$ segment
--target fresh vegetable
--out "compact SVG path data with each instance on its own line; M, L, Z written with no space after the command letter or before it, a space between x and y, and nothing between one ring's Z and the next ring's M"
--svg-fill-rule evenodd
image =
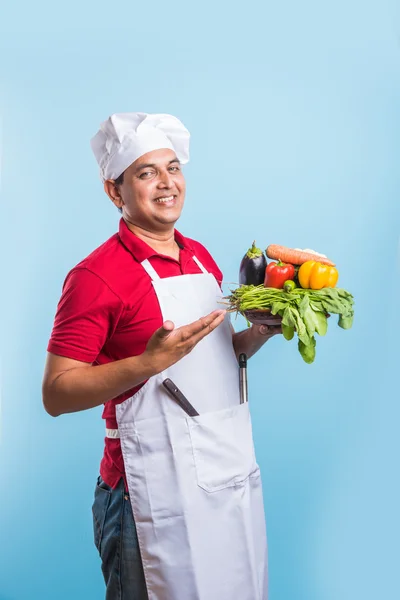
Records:
M272 244L267 247L266 252L267 257L295 265L300 265L310 260L318 260L320 263L332 266L336 265L326 257L308 249L304 250L287 248L287 247Z
M283 288L285 292L289 293L294 289L296 288L296 284L295 281L291 280L288 280L284 282Z
M265 276L265 272L267 265L267 261L262 249L257 248L254 241L251 248L247 252L241 261L239 273L239 283L246 285L259 285L263 284Z
M298 279L302 288L309 288L314 290L318 290L327 287L335 288L339 277L338 270L334 267L329 266L316 261L308 261L300 266L298 273Z
M354 314L354 300L352 295L344 289L327 287L319 290L296 288L288 293L284 291L262 286L242 286L233 291L227 298L229 311L245 314L249 310L269 309L272 315L280 315L282 319L282 329L285 339L290 340L297 334L299 352L306 363L310 364L315 360L316 345L315 334L322 336L326 334L328 323L327 314L335 314L339 315L338 324L342 329L349 329L352 325Z
M267 287L282 289L286 280L293 279L295 273L295 269L293 265L284 263L280 261L277 263L269 263L266 269L265 276L264 286Z

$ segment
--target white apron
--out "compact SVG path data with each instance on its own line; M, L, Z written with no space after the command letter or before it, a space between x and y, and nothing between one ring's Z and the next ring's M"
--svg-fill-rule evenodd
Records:
M118 429L107 432L110 437L120 437L131 503L137 530L149 600L267 600L267 545L261 479L255 457L248 403L240 404L238 363L233 349L230 321L228 315L224 323L201 341L191 353L163 372L153 377L132 397L116 406ZM178 327L188 324L218 308L222 295L216 279L194 258L203 273L166 278L160 278L147 259L141 264L152 279L164 320L170 320ZM189 417L163 387L161 382L168 377L173 381L199 413L198 417Z

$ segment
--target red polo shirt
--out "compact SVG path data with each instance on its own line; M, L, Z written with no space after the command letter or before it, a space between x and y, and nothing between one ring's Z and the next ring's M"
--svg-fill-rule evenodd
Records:
M170 257L158 254L130 231L122 218L118 232L70 271L65 280L60 301L58 305L51 337L48 346L48 351L54 354L97 365L104 364L143 353L150 337L162 324L162 317L158 301L150 278L140 263L147 258L161 278L201 272L193 258L194 254L209 272L213 274L218 282L222 283L222 273L207 250L199 243L183 236L175 229L175 238L181 249L179 262ZM103 480L112 487L116 487L121 478L125 476L120 440L105 438L105 447L100 469ZM115 405L130 397L141 385L104 404L103 417L107 428L117 428Z

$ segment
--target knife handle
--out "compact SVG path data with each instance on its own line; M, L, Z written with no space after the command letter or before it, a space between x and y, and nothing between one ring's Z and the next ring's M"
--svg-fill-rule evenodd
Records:
M167 390L170 394L187 414L192 417L199 416L199 414L176 385L171 379L168 378L163 381L163 385Z

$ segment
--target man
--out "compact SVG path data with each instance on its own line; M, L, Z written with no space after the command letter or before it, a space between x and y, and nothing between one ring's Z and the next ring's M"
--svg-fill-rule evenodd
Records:
M126 600L264 600L267 596L266 540L260 474L255 457L247 402L240 405L237 356L244 351L249 358L272 336L280 330L280 324L270 329L257 326L236 334L220 304L222 274L205 247L174 229L185 199L185 181L181 167L189 160L189 132L178 119L169 115L117 113L104 122L91 142L106 193L122 214L119 231L74 268L66 277L49 344L43 384L43 403L50 416L84 410L103 404L106 429L105 449L93 503L95 542L101 557L107 600L122 598ZM169 377L200 415L191 418L170 395L162 383Z

